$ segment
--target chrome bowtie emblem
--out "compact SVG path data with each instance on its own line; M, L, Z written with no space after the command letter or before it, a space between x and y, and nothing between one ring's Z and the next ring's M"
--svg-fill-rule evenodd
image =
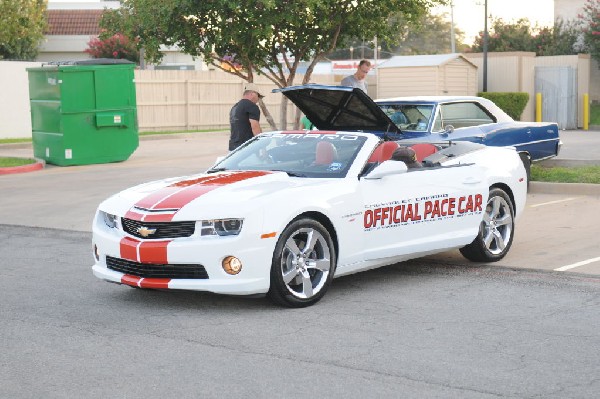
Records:
M144 226L142 226L137 229L137 233L141 235L143 237L147 237L155 233L157 229L153 228L155 229L148 228Z

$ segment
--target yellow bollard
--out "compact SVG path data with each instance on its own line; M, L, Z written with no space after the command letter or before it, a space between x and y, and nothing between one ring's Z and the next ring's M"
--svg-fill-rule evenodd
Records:
M542 94L540 93L536 93L536 110L535 121L537 122L541 122L542 120Z
M585 130L589 130L589 110L590 106L589 101L589 96L586 92L583 96L583 129Z

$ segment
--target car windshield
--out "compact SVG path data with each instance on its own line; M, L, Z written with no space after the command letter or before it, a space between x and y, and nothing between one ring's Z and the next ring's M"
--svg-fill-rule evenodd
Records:
M265 133L254 138L230 154L208 171L208 173L226 170L263 170L282 171L291 176L302 177L329 178L340 178L345 177L357 154L364 144L367 138L363 136L347 134L291 133Z
M426 131L429 125L433 112L434 106L430 104L378 104L379 106L384 112L401 130L408 131Z

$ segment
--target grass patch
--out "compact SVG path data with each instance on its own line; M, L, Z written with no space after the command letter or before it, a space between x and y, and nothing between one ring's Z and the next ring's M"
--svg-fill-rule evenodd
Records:
M32 164L38 162L34 159L22 158L4 157L0 157L0 167L11 167L27 165Z
M600 104L592 104L590 107L590 119L589 123L592 125L600 125Z
M531 170L531 181L566 183L585 183L600 184L600 166L588 166L565 168L567 167L545 167L538 165L532 165Z
M213 132L228 131L228 129L207 129L205 130L190 130L168 131L157 131L139 132L139 136L158 135L178 134L181 133L202 133Z
M0 139L0 144L6 144L19 143L23 143L32 142L32 139L30 138L6 138L4 139Z

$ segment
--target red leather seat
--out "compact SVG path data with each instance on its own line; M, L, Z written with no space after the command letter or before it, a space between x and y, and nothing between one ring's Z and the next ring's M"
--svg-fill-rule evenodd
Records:
M415 151L418 162L422 162L424 158L438 151L438 147L433 144L427 143L419 143L411 146L411 148Z
M320 141L316 147L316 155L314 165L326 165L330 164L336 160L337 156L337 151L333 144L329 142L325 141Z
M369 163L374 162L378 162L380 163L390 159L393 152L400 146L395 142L391 141L387 141L382 143L377 147L371 155L368 161Z

